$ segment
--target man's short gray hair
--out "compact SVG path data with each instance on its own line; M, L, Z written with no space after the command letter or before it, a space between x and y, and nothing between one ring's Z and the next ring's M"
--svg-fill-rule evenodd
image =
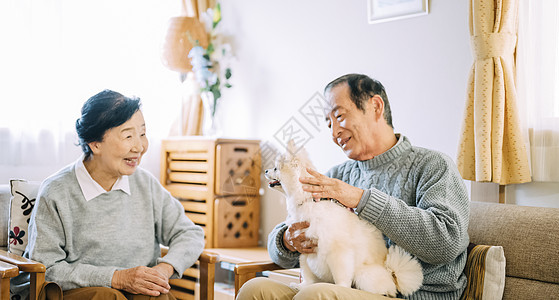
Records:
M346 82L348 84L350 91L350 97L351 99L359 110L364 111L364 103L370 98L377 94L384 100L384 118L389 126L393 128L391 110L384 86L378 81L369 77L369 76L361 74L347 74L335 79L326 85L324 92L325 94L335 87Z

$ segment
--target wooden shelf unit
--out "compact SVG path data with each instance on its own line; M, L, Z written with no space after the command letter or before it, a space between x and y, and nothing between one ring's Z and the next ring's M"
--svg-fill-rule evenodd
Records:
M189 219L204 229L205 233L206 248L253 247L258 246L260 219L260 199L259 195L261 168L259 140L228 139L193 136L191 137L180 137L163 140L161 147L161 183L171 194L181 202ZM198 275L196 265L185 272L182 279L171 280L173 294L179 299L194 299L194 288Z

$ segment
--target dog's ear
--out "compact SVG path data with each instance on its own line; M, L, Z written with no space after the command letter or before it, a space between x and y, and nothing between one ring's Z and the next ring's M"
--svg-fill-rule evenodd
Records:
M309 167L314 168L311 162L310 161L308 154L304 147L301 146L299 147L296 145L293 139L292 139L288 142L287 149L288 150L286 154L290 161L297 161L305 167Z
M288 154L295 156L295 155L297 151L297 147L293 139L290 139L287 146Z
M311 161L310 161L308 153L304 147L301 147L294 155L297 159L299 161L304 165L302 166L314 168Z

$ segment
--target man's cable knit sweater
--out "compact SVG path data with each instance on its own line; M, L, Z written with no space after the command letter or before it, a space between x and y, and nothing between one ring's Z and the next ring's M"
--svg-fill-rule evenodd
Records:
M361 218L369 222L384 233L388 246L396 244L418 258L422 264L424 276L423 286L408 299L459 299L466 285L466 278L463 271L466 262L469 239L467 232L469 216L469 201L465 185L453 161L447 156L438 152L413 146L405 136L399 136L397 144L384 153L366 161L348 161L330 169L326 175L338 179L365 190L356 211ZM299 254L287 250L283 245L283 235L287 227L285 223L280 223L270 234L268 240L268 250L273 261L286 268L297 267Z

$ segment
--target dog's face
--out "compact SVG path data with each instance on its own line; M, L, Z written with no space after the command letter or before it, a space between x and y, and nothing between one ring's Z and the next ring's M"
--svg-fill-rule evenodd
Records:
M285 193L282 187L281 182L280 173L276 162L276 167L270 169L266 169L265 171L265 175L269 182L268 184L270 188L277 190L283 193Z
M269 187L279 191L289 196L301 190L301 185L299 181L299 177L304 176L308 176L306 169L308 167L312 168L313 167L310 161L308 160L307 155L304 149L296 149L294 144L291 141L288 146L288 151L277 158L275 162L275 167L265 171L265 175L269 182Z
M280 156L276 159L274 168L268 169L265 171L265 175L269 182L269 187L276 190L281 192L287 195L287 191L300 176L299 163L292 155L285 154Z

